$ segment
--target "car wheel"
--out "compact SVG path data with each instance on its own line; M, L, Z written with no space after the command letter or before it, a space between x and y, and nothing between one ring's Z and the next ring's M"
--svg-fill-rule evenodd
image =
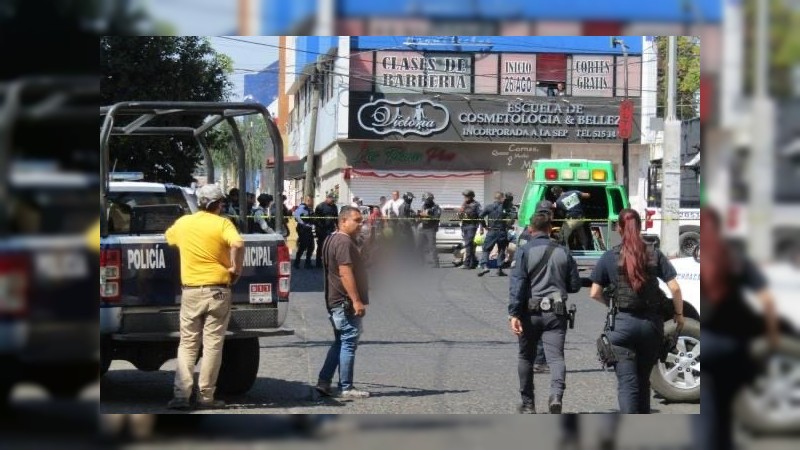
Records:
M666 362L659 360L654 367L651 373L650 379L653 389L667 401L676 402L695 402L700 400L700 322L687 318L683 329L677 338L676 344L667 356ZM674 321L665 322L665 334L675 334L677 325Z
M797 342L795 342L792 349L782 348L775 354L768 356L762 370L752 383L742 390L735 403L736 414L743 427L752 433L759 434L772 434L795 433L800 427L800 403L798 397L800 390L800 372L796 369L800 363L800 355L797 350Z
M220 394L237 395L247 392L255 382L258 371L260 355L260 349L258 338L248 338L244 339L234 339L226 340L224 345L222 361L219 374L217 389Z
M680 234L679 241L680 254L684 257L690 257L694 255L695 248L698 248L700 244L700 236L699 232L693 231L686 231Z

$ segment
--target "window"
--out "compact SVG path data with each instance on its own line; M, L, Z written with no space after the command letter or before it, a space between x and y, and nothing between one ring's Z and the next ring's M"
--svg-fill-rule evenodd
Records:
M619 212L623 209L624 202L620 188L616 187L611 187L613 188L609 188L609 194L611 202L611 211L613 215L618 216Z

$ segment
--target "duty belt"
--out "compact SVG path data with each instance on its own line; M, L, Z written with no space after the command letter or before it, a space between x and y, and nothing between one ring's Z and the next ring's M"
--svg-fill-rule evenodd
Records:
M192 289L213 288L220 288L229 289L231 285L223 284L211 284L207 285L196 285L198 286L190 285L182 285L183 290L184 289Z
M529 302L528 309L532 312L545 312L552 311L554 303L556 302L556 299L549 297L544 297L542 298L532 298Z

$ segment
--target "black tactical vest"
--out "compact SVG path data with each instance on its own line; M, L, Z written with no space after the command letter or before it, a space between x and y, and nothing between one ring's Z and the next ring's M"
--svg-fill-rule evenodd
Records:
M618 273L615 292L616 294L616 306L621 309L645 312L657 312L662 298L663 294L659 287L657 275L658 254L654 247L648 244L647 249L648 260L647 267L647 279L640 292L636 292L629 283L620 256L620 247L618 246L613 249L617 257Z
M463 204L462 226L478 227L478 222L480 207L480 203L476 201L471 202Z

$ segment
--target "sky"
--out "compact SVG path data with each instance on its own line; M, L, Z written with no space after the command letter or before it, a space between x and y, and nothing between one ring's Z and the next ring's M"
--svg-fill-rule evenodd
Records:
M268 36L248 36L244 37L232 36L239 41L234 41L220 37L209 37L211 44L217 52L226 54L233 59L234 73L228 77L234 83L232 100L237 101L243 99L244 75L263 69L278 59L278 37ZM240 42L244 40L257 43Z

